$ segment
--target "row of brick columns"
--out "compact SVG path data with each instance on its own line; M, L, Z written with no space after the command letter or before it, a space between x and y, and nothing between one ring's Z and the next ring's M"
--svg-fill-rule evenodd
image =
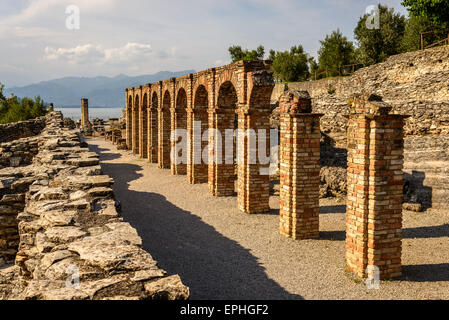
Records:
M269 157L269 122L270 110L251 110L243 108L196 108L188 107L181 109L170 108L164 101L161 107L148 109L147 122L148 158L150 162L159 164L159 168L171 168L172 174L187 174L188 183L208 183L211 195L228 196L235 194L235 172L234 153L226 154L225 150L231 147L238 150L237 160L237 193L239 210L249 213L269 212L269 163L260 163L260 151ZM401 276L403 157L403 129L405 116L390 113L391 109L378 96L357 96L350 101L350 112L348 118L347 145L348 149L347 170L346 245L346 268L359 276L366 277L370 265L379 268L379 279ZM287 91L280 98L280 219L279 230L281 234L294 239L308 239L319 238L320 139L320 114L311 113L312 107L311 100L307 92ZM187 129L188 147L185 157L189 160L187 164L175 164L170 162L170 150L177 142L170 140L170 132L180 128ZM234 130L236 112L240 131L245 133L249 129L265 129L266 139L258 139L258 131L253 135L239 135L234 139L226 139L226 129ZM136 136L135 119L137 115L133 111L132 120L133 128L127 132ZM138 153L138 144L132 138L132 151ZM209 128L208 140L201 135ZM211 160L205 163L206 156Z
M391 108L374 95L368 96L359 95L352 99L348 118L347 145L348 149L347 170L346 241L346 268L361 277L371 276L376 270L372 267L377 267L379 280L401 276L403 178L403 134L404 120L407 116L390 114ZM281 120L280 160L280 233L294 239L319 238L320 126L319 121L321 114L311 114L311 101L307 92L288 91L280 98Z

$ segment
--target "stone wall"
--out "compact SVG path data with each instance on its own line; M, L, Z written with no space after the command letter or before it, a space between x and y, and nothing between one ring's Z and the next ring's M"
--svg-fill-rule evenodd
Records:
M35 119L6 124L0 124L0 143L5 142L16 140L22 138L34 136L38 135L43 129L45 126L45 117L40 117Z
M447 142L449 135L449 46L391 56L386 62L357 70L352 77L346 77L276 85L272 95L272 104L274 111L271 120L272 127L279 127L279 113L278 104L279 96L287 89L308 91L312 99L313 112L325 114L321 120L322 141L321 146L321 196L343 194L346 189L346 134L350 100L357 92L369 92L382 96L384 101L393 107L393 113L411 115L405 122L405 148L404 152L405 188L405 200L422 203L426 207L445 209L445 205L449 200L449 191L445 186L449 178L449 174L445 168L449 167L449 160L446 156Z
M55 112L47 116L47 125L38 138L38 152L30 165L14 168L9 167L0 170L1 201L0 232L0 244L6 245L6 249L2 251L3 263L15 258L15 266L0 270L0 298L7 299L186 299L189 295L189 289L183 285L178 275L168 276L164 270L160 269L149 253L142 249L142 241L133 227L122 219L111 187L113 180L102 173L97 153L89 152L86 144L80 140L79 133L64 127L62 113Z

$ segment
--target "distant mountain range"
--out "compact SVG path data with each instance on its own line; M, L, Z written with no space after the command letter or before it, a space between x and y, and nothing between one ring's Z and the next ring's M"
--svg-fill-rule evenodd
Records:
M134 76L134 77L121 74L114 77L106 77L102 76L96 77L68 77L41 82L21 87L5 88L4 95L9 97L12 93L20 98L27 97L33 98L38 95L47 103L53 103L55 107L79 107L81 98L88 98L90 107L125 107L125 88L136 86L168 79L172 77L177 77L196 72L193 70L186 70L177 72L163 71L149 75Z

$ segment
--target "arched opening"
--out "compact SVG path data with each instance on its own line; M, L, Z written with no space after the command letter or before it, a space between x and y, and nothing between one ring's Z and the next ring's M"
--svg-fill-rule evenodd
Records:
M204 161L203 156L203 152L208 147L208 141L202 141L202 134L208 130L208 93L204 85L199 85L194 94L193 109L190 115L188 126L188 134L191 142L189 152L189 158L187 171L188 175L188 181L193 184L198 183L206 183L208 180L208 167L207 162Z
M171 150L177 153L172 155L171 168L172 174L177 175L185 175L187 172L187 150L180 145L177 144L181 142L187 147L187 96L186 92L184 88L180 88L177 93L175 107L172 112L171 131L175 134L174 139L171 143Z
M237 177L236 174L236 142L238 137L236 136L237 120L236 110L238 102L238 98L236 90L233 84L229 81L222 84L219 88L217 102L218 109L214 115L214 126L215 132L213 136L213 146L210 155L214 160L210 159L209 164L213 166L208 169L212 172L212 176L209 182L212 194L219 196L230 196L235 194L236 188L235 182Z
M168 90L164 92L161 109L159 107L159 152L158 163L160 168L170 168L170 135L171 127L170 114L171 98L170 94Z
M140 143L140 155L143 159L148 157L148 144L147 146L148 140L147 136L148 134L148 118L147 114L148 104L148 95L145 93L143 97L140 120L141 122L141 127L140 134L141 132L140 138L141 136Z
M148 116L149 116L149 129L148 144L149 148L148 149L149 161L152 163L158 163L158 96L156 92L153 92L151 100L151 105Z
M127 114L126 129L127 137L126 135L127 142L127 146L129 150L132 150L132 106L132 98L133 97L129 96L127 108Z
M133 108L133 132L132 136L133 148L132 147L133 153L138 154L139 152L139 102L139 96L137 95L136 94L135 101Z

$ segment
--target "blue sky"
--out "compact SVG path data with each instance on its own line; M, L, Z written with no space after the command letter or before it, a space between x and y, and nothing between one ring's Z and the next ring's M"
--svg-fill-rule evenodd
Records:
M294 45L302 44L307 52L315 56L324 36L338 28L352 41L354 27L369 5L376 5L379 1L351 0L231 0L223 1L201 0L180 1L168 0L161 1L113 0L1 0L0 5L0 81L8 87L68 76L114 76L118 74L136 75L153 73L163 70L176 71L190 69L201 70L230 62L227 47L234 44L253 49L260 44L264 45L268 54L269 49L287 50ZM70 30L66 28L66 6L75 4L80 10L80 30ZM400 4L402 0L385 0L380 2L406 15L406 11Z

